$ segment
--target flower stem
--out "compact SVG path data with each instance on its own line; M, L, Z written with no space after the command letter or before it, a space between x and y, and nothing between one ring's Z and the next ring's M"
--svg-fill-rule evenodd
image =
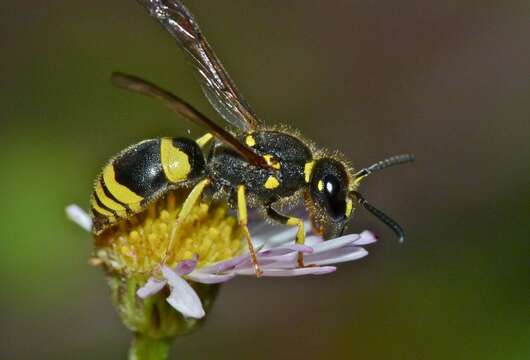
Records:
M171 345L171 340L162 338L158 338L158 339L146 336L145 334L136 333L130 348L129 353L129 360L166 360L168 356Z
M172 342L176 337L191 333L203 323L205 318L199 319L187 318L173 308L166 300L170 294L170 290L166 288L143 300L136 295L140 285L146 282L146 278L137 278L133 276L122 276L114 272L107 277L111 292L113 302L124 324L134 335L129 354L129 360L163 360L167 359ZM191 283L201 300L206 312L210 309L216 297L219 288L219 284L209 284Z

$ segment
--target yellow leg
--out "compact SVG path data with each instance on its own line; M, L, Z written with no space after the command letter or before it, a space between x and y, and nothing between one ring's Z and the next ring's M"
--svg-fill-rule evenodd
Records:
M298 228L296 235L296 243L303 245L305 242L305 232L304 223L303 219L292 217L285 216L279 213L270 206L267 206L267 213L270 218L284 224L292 226L297 226ZM298 252L298 267L304 267L303 253Z
M240 185L237 189L237 196L238 218L239 224L243 229L247 242L252 263L254 267L255 271L257 277L261 277L262 273L258 263L256 254L254 249L249 231L247 225L247 209L245 191L245 185Z
M304 222L302 219L291 217L289 217L287 221L287 225L295 226L299 226L296 235L296 243L299 244L304 245L305 241L305 233ZM303 253L299 252L298 255L298 267L302 267L306 266L304 264Z
M203 148L213 137L214 136L210 133L206 133L206 134L197 139L196 142L199 146L199 147Z
M204 179L195 185L184 202L176 220L172 228L170 235L170 240L164 257L162 263L165 264L170 255L173 249L176 236L176 232L184 220L189 214L197 202L200 198L206 186L210 185L210 179Z

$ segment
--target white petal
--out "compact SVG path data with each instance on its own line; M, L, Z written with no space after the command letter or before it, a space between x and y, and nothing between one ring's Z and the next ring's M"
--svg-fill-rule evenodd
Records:
M73 204L66 207L66 211L67 217L78 225L82 228L89 232L92 230L92 221L88 213L77 205Z
M377 241L377 237L370 231L366 230L361 233L360 234L360 238L353 243L356 245L367 245L373 243Z
M320 236L312 235L307 237L306 238L304 244L312 247L314 244L318 244L324 242L323 238Z
M145 298L155 294L161 290L166 284L166 281L155 279L157 278L150 277L144 286L138 289L136 293L139 298L145 299Z
M357 234L350 234L341 237L325 241L311 245L313 249L313 254L316 254L331 250L345 246L353 243L361 237Z
M290 227L283 225L272 224L263 219L259 219L261 220L249 222L249 231L251 235L253 243L256 248L260 248L265 243L273 236L282 232Z
M270 249L270 241L276 237L281 236L286 232L292 231L292 227L284 225L273 225L266 223L254 231L249 229L252 239L255 248L260 248L264 246ZM287 238L291 238L290 234Z
M308 264L313 265L313 264L322 266L323 265L336 264L338 263L356 260L368 255L368 252L364 248L353 246L347 246L340 248L334 249L329 251L317 254L306 255L304 258L305 263Z
M162 269L162 273L168 282L171 290L171 295L165 300L185 317L197 318L201 318L205 316L205 312L202 306L201 300L193 288L189 284L189 283L174 272L171 268L164 266Z
M272 225L268 223L264 220L260 220L260 221L249 222L248 226L249 230L253 236L253 237L265 235L267 232L271 231Z
M284 229L273 235L268 238L265 242L265 249L275 248L287 243L294 242L296 237L297 228L298 227L294 226L287 229ZM304 228L306 235L310 231L311 225L309 221L304 221Z

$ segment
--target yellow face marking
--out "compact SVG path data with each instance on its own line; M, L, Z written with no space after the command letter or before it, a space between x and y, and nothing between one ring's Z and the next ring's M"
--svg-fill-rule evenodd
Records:
M272 189L277 188L280 184L277 178L271 175L272 176L269 176L264 185L265 188L268 189Z
M345 213L346 217L350 217L352 212L353 206L352 200L349 198L347 198L346 203L346 211Z
M98 182L98 183L95 190L97 196L101 203L106 206L106 207L115 211L119 213L121 212L125 212L125 210L124 206L118 203L112 199L107 196L103 190L101 182Z
M315 162L313 160L308 162L307 162L304 167L304 171L305 179L306 183L309 183L314 165Z
M275 169L279 169L281 168L281 164L278 161L273 155L267 154L268 155L264 155L263 157L268 165Z
M256 145L256 142L253 136L251 135L247 135L245 138L245 144L246 142L247 146L252 147Z
M92 198L91 201L91 206L95 211L104 216L108 218L110 219L108 220L114 221L115 219L115 218L113 213L99 206L94 198Z
M324 187L324 184L322 180L319 180L317 186L319 191L323 191Z
M201 148L207 144L213 137L213 135L209 133L206 133L206 134L197 139L196 142Z
M115 172L112 163L104 168L103 173L103 180L107 188L112 195L121 202L127 204L136 204L140 203L143 199L143 197L138 195L125 186L118 183L115 178Z
M161 141L161 161L165 175L170 182L177 183L187 179L187 177L191 170L191 164L190 166L188 155L174 146L171 138L163 138Z

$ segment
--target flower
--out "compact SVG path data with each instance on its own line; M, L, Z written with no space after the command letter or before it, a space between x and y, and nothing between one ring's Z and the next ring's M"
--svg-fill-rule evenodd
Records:
M370 244L376 241L374 234L369 231L364 231L359 234L351 234L325 241L321 237L314 235L307 236L305 245L294 244L296 228L285 229L277 226L272 227L263 222L251 225L250 231L253 237L253 243L257 250L257 257L264 276L282 277L308 275L319 275L333 272L337 269L333 264L356 260L365 256L369 253L361 246ZM136 291L137 296L144 299L158 293L167 286L170 290L170 294L166 301L175 309L186 317L200 319L206 315L199 296L189 282L208 284L214 284L226 282L238 275L255 275L248 250L242 254L209 264L200 264L197 254L193 255L191 259L180 260L175 266L162 266L159 274L152 274L141 288ZM90 231L92 226L90 218L86 212L76 205L71 205L66 208L67 216L84 229ZM304 253L304 261L309 266L302 268L297 268L297 257L298 252ZM310 223L306 221L305 228L310 234Z

